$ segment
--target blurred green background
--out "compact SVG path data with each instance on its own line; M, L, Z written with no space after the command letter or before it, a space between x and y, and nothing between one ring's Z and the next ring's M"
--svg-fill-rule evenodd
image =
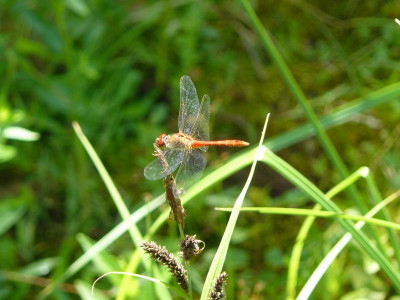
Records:
M162 182L146 181L142 170L152 158L152 144L158 134L176 132L179 106L179 78L186 74L192 78L200 97L205 93L211 96L210 134L213 139L236 138L257 144L266 113L271 113L267 136L275 136L307 122L302 111L269 58L240 3L229 1L203 1L1 0L0 5L0 164L1 171L0 210L0 299L31 299L49 283L45 278L55 278L84 252L75 237L80 232L97 241L120 222L121 218L97 172L71 127L72 120L78 121L110 173L130 210L134 210L162 192ZM340 105L400 80L400 27L392 20L400 15L400 3L396 1L320 1L289 0L285 1L256 1L251 3L318 115L328 115ZM240 216L226 264L228 275L228 299L284 299L288 258L303 217L267 216L247 213ZM399 188L400 142L400 102L394 100L357 116L352 121L327 131L349 170L353 171L364 165L370 167L377 180L383 196ZM198 275L197 293L230 215L212 210L216 206L231 206L247 178L247 168L202 195L187 205L187 231L206 242L206 252L192 264ZM362 259L349 249L316 290L314 299L345 299L346 294L361 287L371 291L385 290L384 276L366 274ZM325 192L340 180L317 140L312 138L278 153ZM309 207L313 205L273 171L260 164L247 198L247 205ZM302 261L300 281L305 280L324 254L322 242L334 238L337 225L328 220L318 220L311 233ZM119 261L127 261L134 248L127 234L108 249ZM154 240L176 251L176 226L170 221ZM209 166L220 166L237 149L210 149L207 155ZM83 278L89 285L102 273L90 264L67 282ZM58 290L51 296L55 299L78 299L76 291ZM393 205L390 212L399 220L399 206ZM341 207L355 205L343 196ZM143 232L155 216L139 225ZM23 273L33 275L24 281Z

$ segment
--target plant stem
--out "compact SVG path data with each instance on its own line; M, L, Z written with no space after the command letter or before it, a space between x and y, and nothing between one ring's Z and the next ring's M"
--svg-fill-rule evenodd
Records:
M185 260L185 264L187 272L188 280L188 284L189 298L192 299L193 299L192 286L191 274L190 263L189 261ZM185 238L184 230L183 229L181 225L177 222L179 230L180 236L180 237L183 241Z

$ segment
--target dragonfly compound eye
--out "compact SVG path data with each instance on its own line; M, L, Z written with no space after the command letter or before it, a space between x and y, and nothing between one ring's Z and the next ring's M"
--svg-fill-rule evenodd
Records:
M156 137L156 145L159 146L163 146L165 145L165 141L164 140L165 134L161 134L157 139Z

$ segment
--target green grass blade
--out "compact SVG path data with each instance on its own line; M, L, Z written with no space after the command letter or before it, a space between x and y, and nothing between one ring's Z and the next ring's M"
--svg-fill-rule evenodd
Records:
M321 118L320 121L325 129L334 127L345 123L353 116L366 110L383 104L399 96L400 96L400 83L396 83L373 92L365 96L356 99L336 109L334 113ZM71 277L84 267L96 254L109 246L122 235L126 232L129 227L130 222L135 224L142 220L147 213L153 211L164 203L164 195L161 195L140 208L135 212L131 214L130 221L123 221L119 224L94 245L90 252L85 253L75 261L56 282L61 282ZM235 172L247 166L251 163L257 148L251 148L233 156L226 163L207 175L202 180L192 187L182 199L183 203L186 203L203 190L199 187L206 189L228 177ZM315 134L315 129L308 123L290 131L271 138L263 144L273 151L279 151L311 137ZM151 233L155 233L168 217L169 212L165 210L153 224L150 230ZM48 290L54 290L54 284L45 288Z
M114 183L94 149L86 137L83 133L78 123L73 121L73 127L78 137L92 160L105 184L123 220L126 221L130 219L130 213L123 200ZM131 224L128 229L134 244L138 249L140 244L143 240L143 237L135 224L131 222ZM129 284L128 280L124 280L120 288L124 291L127 289L126 285ZM147 271L150 269L150 265L148 261L144 260L143 262Z
M324 129L327 129L344 124L357 114L361 113L369 109L380 105L392 100L396 100L400 95L400 82L399 82L380 89L358 98L335 109L334 109L332 113L319 119L320 122ZM295 129L272 138L264 144L270 149L270 150L276 152L311 137L315 135L316 132L314 127L309 123L308 123Z
M235 202L233 209L231 214L226 228L217 251L212 262L205 281L200 299L205 300L207 299L211 291L213 283L217 276L221 273L225 260L231 238L238 218L243 201L252 180L257 162L262 156L263 152L266 148L262 145L268 121L269 115L268 114L265 122L261 138L259 144L257 152L254 157L252 166L247 180L239 196Z
M400 230L400 224L384 220L357 215L351 215L329 211L323 211L312 209L289 208L281 207L243 207L239 210L242 212L255 212L263 214L283 215L304 216L310 216L324 218L340 219L344 219L356 221L361 221L375 225L396 230ZM228 212L232 212L232 208L216 208L216 210Z
M250 4L247 0L241 0L242 4L261 39L262 44L276 65L283 78L294 96L303 109L306 116L315 129L318 137L326 152L336 167L344 178L348 176L345 166L329 138L323 128L306 97L278 50Z
M130 213L123 200L111 177L104 166L93 147L88 140L77 122L73 122L73 127L78 137L88 154L99 173L109 192L123 220L126 221L130 218ZM131 225L128 230L136 247L138 247L143 238L139 230L135 224L131 223Z
M303 223L296 238L296 242L292 250L288 267L288 276L286 292L286 299L291 300L295 298L296 294L297 281L301 255L304 243L311 227L315 221L315 217L309 215ZM326 193L327 197L331 198L355 182L361 177L365 177L369 173L369 169L365 167L362 167L347 178L338 184ZM318 204L316 204L313 209L316 210L320 210L321 206Z
M161 205L165 200L163 194L139 209L132 214L129 219L119 224L102 238L98 241L73 263L69 267L63 275L63 279L65 280L76 274L84 266L89 262L94 259L97 254L110 245L123 234L127 231L131 223L136 223L143 219L146 214L153 211Z
M104 250L93 258L93 264L95 267L97 272L101 274L113 271L120 270L120 265L117 257L112 255L112 254L105 250ZM94 241L84 234L81 233L77 235L77 240L84 251L88 251L94 245ZM121 278L110 277L111 281L114 286L119 286L121 283Z
M331 250L325 257L321 262L310 277L306 283L296 299L299 300L304 300L309 299L310 295L321 278L333 261L350 241L352 239L352 235L350 233L346 233ZM390 196L386 199L379 203L366 214L365 217L370 218L380 211L380 210L400 196L400 190ZM359 221L355 226L358 231L364 226L364 222Z
M49 285L39 294L39 299L45 298L53 292L58 285L74 275L79 271L86 265L95 258L98 253L105 249L109 246L125 233L130 227L132 223L135 224L145 217L144 216L158 208L166 200L163 194L134 212L129 219L122 222L115 227L108 233L85 252L74 262L69 266L65 272L50 285Z
M261 39L262 44L276 65L289 88L292 92L295 98L304 110L306 116L315 129L318 138L325 151L342 178L347 178L349 173L339 154L335 148L332 142L329 138L313 109L293 75L264 27L253 9L247 0L241 0L242 3ZM365 214L368 208L368 206L359 193L355 186L350 186L349 191L350 195L353 199L363 214ZM384 248L375 229L369 226L368 230L372 233L381 252L386 255Z
M321 191L307 179L288 164L273 153L267 149L264 154L263 161L274 169L280 174L286 178L324 208L325 210L342 213L338 206ZM354 238L359 244L381 267L381 268L386 274L392 282L397 291L400 291L400 275L390 263L386 257L370 242L366 235L355 228L353 222L343 219L338 219L338 221L346 231L352 234Z
M375 204L382 202L382 197L377 187L372 173L369 173L369 174L366 178L368 185L372 195L372 198L375 199ZM388 233L391 246L393 247L395 256L398 264L399 267L400 265L400 248L398 239L395 232L393 230L389 229L388 228ZM387 210L384 206L382 210L382 215L385 220L390 221L391 221L391 219Z
M301 255L304 245L304 243L311 227L314 223L316 217L310 216L309 215L303 223L296 238L296 242L292 250L292 251L288 267L288 276L286 292L286 300L291 300L295 298L298 278L298 272L300 264ZM316 204L313 209L316 210L320 210L322 205Z
M385 103L392 100L396 97L400 96L400 82L370 93L370 94L356 99L342 106L329 115L321 118L320 122L325 129L340 125L350 120L353 116L366 110ZM214 184L221 181L237 171L251 164L254 154L255 148L250 148L234 156L224 164L203 178L200 182L193 186L191 190L182 198L183 204L185 204L204 189L208 188ZM315 129L312 125L308 123L290 131L269 139L263 144L272 151L276 152L291 146L299 142L311 137L315 134ZM164 212L154 223L150 230L151 234L158 230L168 217L168 212Z
M393 97L400 96L400 82L373 92L366 96L354 100L341 107L331 114L320 119L321 124L327 129L344 123L349 120L356 114L385 103L393 99ZM221 181L250 164L255 154L256 148L251 148L233 156L227 162L211 172L189 190L182 198L183 205L204 190ZM263 144L272 151L279 151L315 135L315 131L311 124L306 124L290 131L269 139ZM169 216L169 212L165 210L153 224L149 232L150 235L157 231ZM160 201L157 205L161 205L164 201Z
M276 65L283 78L294 96L303 109L308 119L315 129L318 137L326 152L336 167L344 178L348 176L345 166L329 138L324 130L305 95L292 74L289 68L282 57L253 9L247 0L241 0L242 4L261 39L262 44Z

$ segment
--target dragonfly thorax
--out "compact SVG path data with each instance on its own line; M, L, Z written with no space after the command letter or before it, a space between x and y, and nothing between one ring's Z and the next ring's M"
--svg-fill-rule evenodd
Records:
M163 143L164 141L166 147L168 148L177 149L183 149L190 150L192 147L192 143L194 139L189 135L182 133L175 133L177 134L163 136Z

